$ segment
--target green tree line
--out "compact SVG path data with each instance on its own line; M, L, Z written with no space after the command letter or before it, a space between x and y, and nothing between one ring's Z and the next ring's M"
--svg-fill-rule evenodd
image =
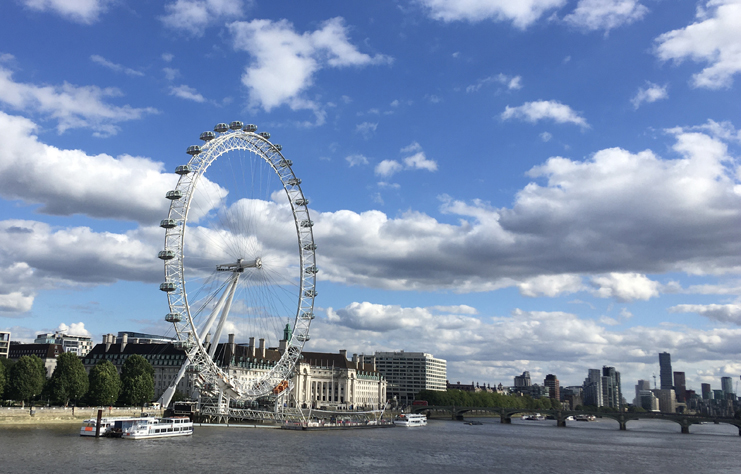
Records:
M120 376L114 364L107 360L101 360L87 373L81 360L74 353L65 353L58 356L56 368L47 381L43 360L36 355L22 356L16 362L0 357L0 400L9 400L21 402L22 406L35 400L48 400L52 403L67 406L71 403L99 406L111 405L142 406L154 398L154 369L144 357L134 354L124 362Z
M460 407L495 407L518 408L537 410L548 410L560 408L560 402L554 399L546 398L534 399L528 395L521 396L513 395L504 395L497 393L491 393L483 391L477 392L470 392L452 389L445 391L421 390L415 399L427 401L429 405L446 406L454 405Z

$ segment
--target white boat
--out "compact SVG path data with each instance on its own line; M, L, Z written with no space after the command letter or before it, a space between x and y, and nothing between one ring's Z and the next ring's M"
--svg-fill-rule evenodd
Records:
M423 426L427 426L427 419L425 415L421 414L406 414L402 413L394 419L394 424L400 426L408 427Z
M127 429L123 431L122 438L127 439L144 439L183 436L188 436L193 434L193 422L187 417L178 417L148 419L136 422Z
M593 415L584 414L580 414L575 417L576 421L596 421L596 417Z
M538 413L534 413L536 414L522 416L522 420L537 421L543 421L547 418Z
M131 426L134 422L138 422L146 420L154 420L154 417L102 417L101 419L100 436L113 436L120 435L123 431ZM95 437L96 434L97 418L84 420L80 431L80 435L83 436Z

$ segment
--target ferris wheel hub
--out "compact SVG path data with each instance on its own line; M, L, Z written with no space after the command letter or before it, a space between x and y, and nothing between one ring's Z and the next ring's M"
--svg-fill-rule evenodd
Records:
M243 259L238 259L236 263L221 264L216 266L216 270L219 271L226 272L243 273L245 268L262 268L262 263L261 258L257 257L252 261L246 261Z

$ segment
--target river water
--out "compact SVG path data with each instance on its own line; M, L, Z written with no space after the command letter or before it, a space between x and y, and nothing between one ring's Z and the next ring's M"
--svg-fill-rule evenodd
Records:
M690 435L681 434L679 425L668 421L646 420L628 422L628 431L619 431L615 421L571 422L567 428L557 428L554 421L523 421L514 419L512 425L502 425L497 418L480 418L482 425L470 425L452 421L430 420L428 427L309 432L265 429L199 427L192 437L134 441L130 440L81 438L78 425L43 427L0 427L0 473L48 472L53 473L128 472L206 473L210 472L245 473L374 473L378 472L423 474L460 472L607 473L741 473L741 438L736 427L728 425L693 425Z

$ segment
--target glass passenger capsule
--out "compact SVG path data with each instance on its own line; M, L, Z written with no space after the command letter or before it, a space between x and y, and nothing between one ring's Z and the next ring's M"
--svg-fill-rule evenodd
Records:
M303 249L308 251L312 251L317 249L317 245L314 243L308 243L310 244L305 244L303 247Z
M178 190L171 190L166 193L166 198L172 200L176 200L180 199L184 196L183 195L182 191Z
M166 292L171 292L176 290L176 286L174 282L164 282L160 284L160 290Z
M294 204L300 206L304 206L309 204L309 200L304 198L299 198L294 201Z
M173 228L177 226L177 221L174 219L165 219L160 221L160 227L167 229L169 229Z
M313 312L308 311L308 312L301 313L300 318L306 320L313 320L315 317Z
M201 149L200 146L196 145L192 145L187 148L187 153L192 156L197 155L201 153Z
M292 178L288 180L285 182L289 185L294 186L301 184L301 180L298 178Z
M277 151L281 151L282 149L282 145L278 144L273 144L273 146Z
M174 258L175 258L175 254L174 250L167 249L160 251L158 254L158 258L162 259L163 260L170 260Z
M310 336L308 334L306 335L300 334L295 337L301 342L306 342L310 340Z
M305 273L310 274L314 274L318 273L318 270L316 266L315 265L311 265L313 266L310 266L305 269Z
M269 132L260 132L258 135L262 137L267 140L269 139L271 135L270 134Z
M165 321L170 323L174 323L181 322L183 318L181 314L179 313L168 313L165 317Z
M190 173L191 169L189 165L180 165L176 167L175 173L181 175L186 175Z
M292 166L293 162L290 160L284 159L280 161L278 165L282 168Z
M304 228L308 228L313 227L313 221L309 220L304 220L300 222L300 226Z
M238 130L242 129L243 125L244 124L240 121L232 121L229 126L230 129L233 130Z
M211 131L206 131L202 133L201 132L200 139L207 142L215 138L215 133Z
M246 132L255 132L257 129L257 125L253 124L247 124L243 126L243 130Z
M311 289L309 290L307 290L304 292L304 296L312 298L317 296L317 292L315 290Z
M229 130L229 126L225 123L219 123L214 127L214 131L216 132L223 133Z

